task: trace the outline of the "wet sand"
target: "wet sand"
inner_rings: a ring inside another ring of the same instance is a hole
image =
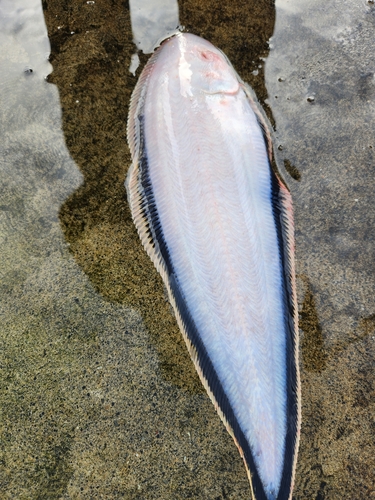
[[[2,437],[0,482],[4,498],[35,499],[249,499],[250,491],[241,458],[199,382],[164,293],[162,282],[143,250],[131,220],[123,184],[130,161],[126,138],[126,121],[130,96],[142,66],[133,77],[128,70],[134,49],[127,2],[97,0],[93,3],[47,0],[42,3],[51,46],[52,74],[46,60],[33,68],[27,56],[27,37],[43,38],[43,25],[38,33],[13,29],[12,36],[26,40],[23,50],[13,43],[3,53],[10,69],[1,80],[0,126],[3,139],[0,167],[7,190],[0,194],[2,255],[1,276],[2,355],[1,424]],[[243,79],[252,85],[274,126],[277,164],[292,192],[295,208],[297,265],[300,313],[303,420],[294,499],[375,499],[375,422],[374,418],[375,380],[374,170],[375,66],[372,43],[375,14],[373,4],[358,0],[344,8],[338,0],[327,7],[311,9],[307,1],[297,6],[283,0],[276,8],[272,2],[181,2],[179,19],[186,29],[211,41],[226,53]],[[143,66],[148,57],[140,53]],[[30,49],[32,64],[36,54]]]

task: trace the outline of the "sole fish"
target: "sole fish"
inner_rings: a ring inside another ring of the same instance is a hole
[[[246,466],[253,500],[291,500],[299,439],[300,421],[300,387],[298,363],[298,325],[294,270],[294,244],[291,194],[269,165],[272,149],[267,126],[252,96],[252,92],[241,80],[224,54],[209,42],[191,34],[180,33],[163,43],[150,59],[140,77],[132,96],[128,122],[128,140],[133,160],[125,183],[133,219],[144,247],[164,280],[177,320],[198,373],[223,422],[234,439]]]

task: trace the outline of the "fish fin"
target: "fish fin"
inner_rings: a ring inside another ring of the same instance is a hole
[[[151,214],[156,211],[155,203],[147,173],[148,173],[147,156],[145,149],[144,132],[144,116],[143,112],[147,89],[147,83],[160,52],[158,49],[149,59],[141,74],[132,94],[130,103],[127,127],[127,137],[130,150],[133,161],[129,169],[125,183],[129,202],[134,222],[143,245],[158,271],[162,274],[163,278],[166,271],[161,250],[158,245],[158,237],[157,233],[160,228],[160,222],[157,216],[153,222]]]
[[[127,126],[127,138],[133,161],[137,162],[141,154],[142,138],[141,134],[142,130],[138,117],[143,115],[142,111],[145,101],[147,86],[147,82],[154,66],[159,56],[159,51],[156,51],[150,58],[144,68],[133,91],[130,102]]]
[[[270,163],[272,163],[273,153],[273,148],[271,132],[271,127],[265,114],[258,101],[254,92],[249,85],[240,80],[242,89],[243,89],[248,99],[252,109],[256,116],[259,125],[262,131],[265,142]]]
[[[286,292],[284,299],[285,319],[287,338],[287,347],[286,351],[287,357],[287,395],[288,417],[284,456],[284,465],[277,500],[290,500],[292,496],[300,435],[301,417],[301,388],[299,371],[298,308],[296,290],[294,249],[295,251],[293,212],[292,199],[289,190],[280,178],[270,167],[272,178],[273,207],[276,226],[280,243],[280,255],[284,272],[284,288]]]

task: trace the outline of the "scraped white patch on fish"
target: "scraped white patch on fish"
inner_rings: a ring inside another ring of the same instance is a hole
[[[298,443],[300,412],[298,361],[297,314],[294,279],[293,228],[290,194],[272,171],[258,112],[248,90],[223,54],[210,43],[193,35],[179,34],[163,44],[144,69],[133,95],[128,124],[128,138],[133,160],[127,182],[128,195],[134,220],[144,246],[164,279],[181,329],[198,372],[221,417],[235,440],[245,461],[254,499],[291,499]]]

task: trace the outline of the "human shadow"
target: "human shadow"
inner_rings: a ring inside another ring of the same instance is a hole
[[[44,0],[43,6],[51,44],[51,62],[54,69],[48,80],[58,86],[62,108],[62,122],[66,143],[71,155],[84,176],[84,182],[62,205],[59,215],[62,229],[74,258],[103,298],[134,308],[140,312],[159,354],[161,372],[166,379],[188,391],[199,392],[203,390],[191,362],[166,297],[161,279],[143,249],[135,229],[127,203],[124,182],[131,160],[126,139],[126,124],[130,97],[137,79],[129,73],[130,58],[134,51],[128,2],[113,0],[103,3],[74,3],[69,0]],[[275,21],[275,6],[272,0],[242,1],[188,0],[180,3],[180,20],[187,30],[208,39],[225,52],[242,78],[254,88],[260,101],[264,102],[267,96],[264,80],[264,62],[269,50],[267,42],[272,35]],[[149,58],[141,55],[141,65]]]

